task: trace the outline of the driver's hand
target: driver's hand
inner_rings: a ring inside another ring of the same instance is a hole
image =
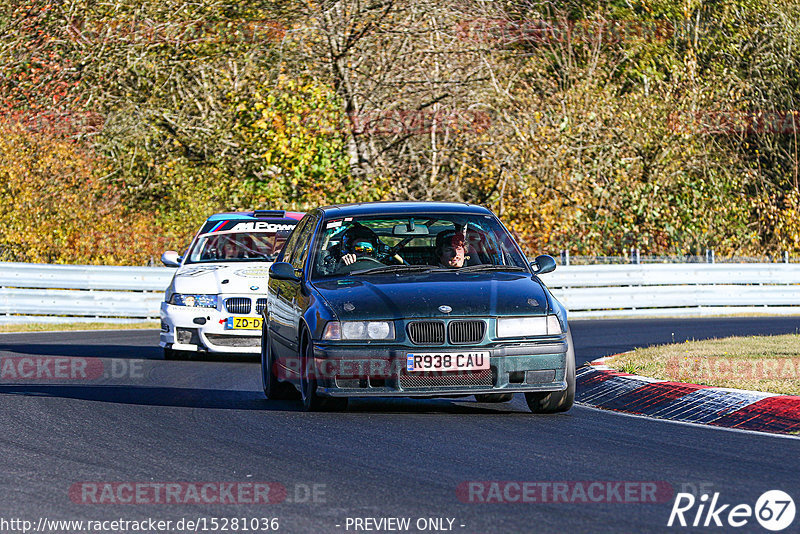
[[[356,255],[351,253],[352,254],[347,254],[342,257],[341,261],[346,265],[350,265],[352,264],[356,261],[357,257]]]

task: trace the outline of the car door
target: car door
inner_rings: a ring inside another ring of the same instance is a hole
[[[274,293],[270,291],[272,298],[270,309],[270,327],[273,338],[281,347],[275,347],[283,358],[293,358],[298,354],[299,330],[300,319],[308,304],[308,296],[303,289],[304,279],[292,281],[288,280],[274,281]],[[290,263],[302,273],[304,263],[309,253],[310,241],[319,220],[318,216],[308,215],[297,227],[290,238],[283,261]]]
[[[290,281],[270,279],[268,295],[268,326],[273,349],[279,360],[284,361],[288,358],[292,358],[297,355],[296,343],[293,337],[294,329],[292,325],[294,315],[292,298],[293,288]],[[284,247],[281,261],[288,261],[296,248],[304,229],[308,226],[311,216],[307,216],[299,222]]]
[[[291,323],[293,330],[290,334],[290,338],[299,342],[300,330],[300,321],[309,304],[309,296],[304,287],[307,273],[304,272],[304,266],[310,253],[311,241],[317,225],[319,218],[311,214],[308,224],[302,229],[296,246],[291,255],[286,261],[291,264],[297,272],[303,273],[299,281],[293,281],[289,282],[289,291],[286,298],[291,297],[290,306],[292,317]]]

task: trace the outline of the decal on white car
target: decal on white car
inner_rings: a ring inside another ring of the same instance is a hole
[[[241,269],[234,272],[237,275],[243,277],[268,278],[269,274],[269,269],[264,267],[248,267],[250,268]]]
[[[175,274],[176,277],[181,276],[198,276],[209,272],[213,272],[220,269],[224,268],[224,266],[214,265],[207,266],[202,266],[189,268],[180,271]]]
[[[228,231],[244,231],[248,230],[252,231],[256,230],[265,231],[269,233],[273,233],[281,231],[292,231],[295,225],[287,224],[278,224],[258,221],[256,222],[246,222],[238,223]]]

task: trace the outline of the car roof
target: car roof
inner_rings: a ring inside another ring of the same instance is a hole
[[[391,201],[384,201],[380,202],[369,202],[335,205],[318,208],[323,212],[325,219],[353,216],[372,215],[406,215],[411,212],[421,212],[427,214],[468,214],[491,215],[491,211],[484,207],[472,204],[451,202],[425,201],[407,201],[403,202]]]
[[[288,218],[300,221],[305,214],[301,212],[292,212],[281,210],[254,210],[252,211],[226,212],[216,213],[207,218],[207,222],[211,222],[225,220],[259,220],[271,218]]]

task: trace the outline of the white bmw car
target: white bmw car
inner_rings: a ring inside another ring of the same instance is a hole
[[[261,312],[266,305],[267,282],[269,268],[303,214],[276,210],[258,210],[250,212],[220,213],[209,217],[193,240],[186,254],[181,258],[176,251],[166,251],[161,258],[165,265],[177,268],[161,306],[161,326],[160,343],[166,359],[182,359],[194,352],[260,354]]]

